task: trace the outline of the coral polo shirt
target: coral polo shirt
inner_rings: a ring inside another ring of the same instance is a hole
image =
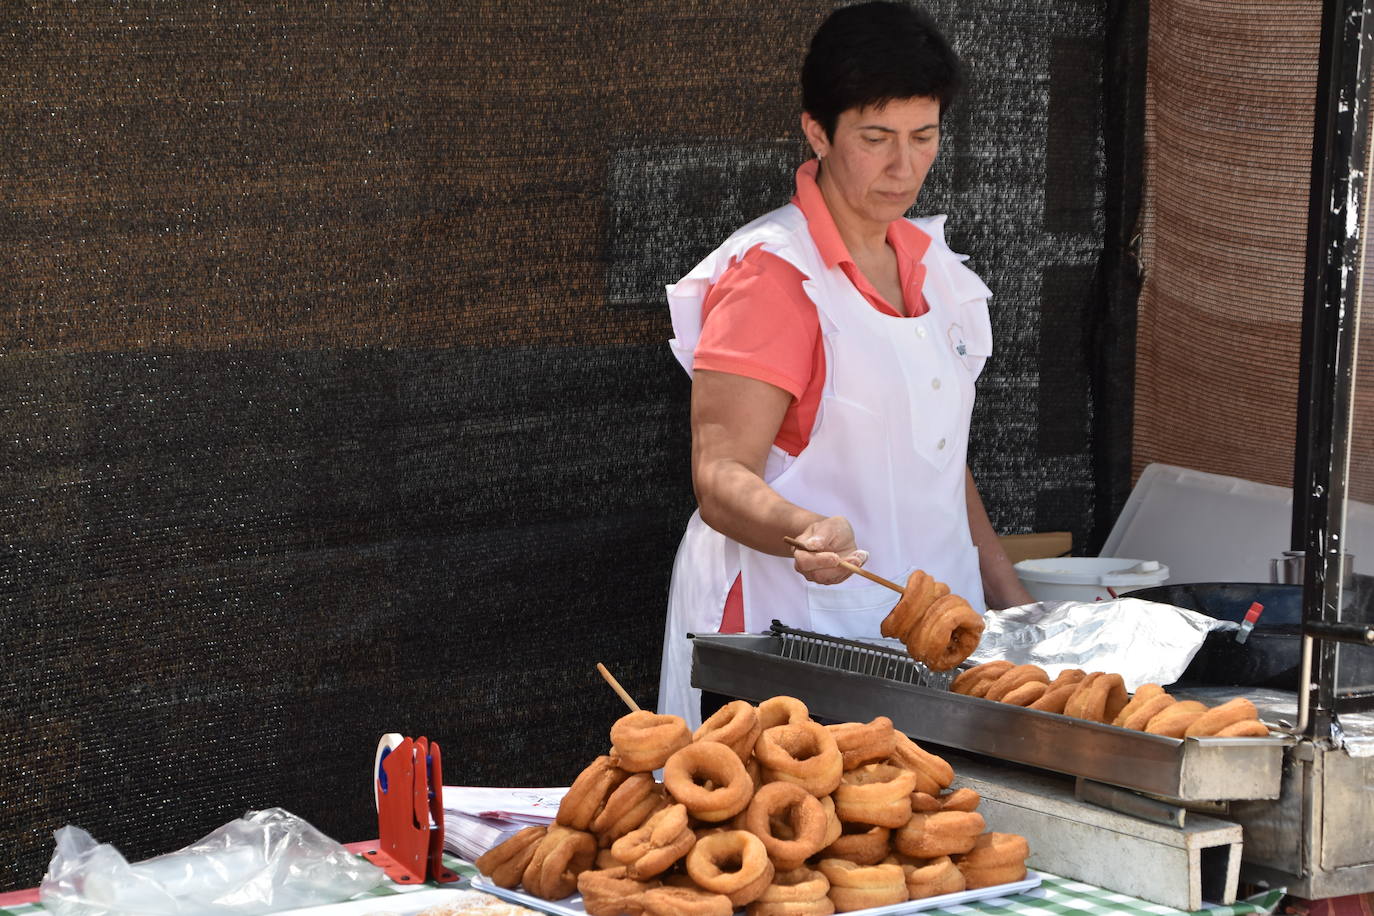
[[[783,389],[792,397],[773,444],[794,457],[806,447],[818,412],[826,369],[818,312],[802,286],[806,276],[790,263],[756,245],[726,270],[707,293],[702,308],[702,328],[693,363],[694,370],[720,371],[755,379]],[[925,275],[922,259],[931,239],[904,218],[892,222],[887,229],[887,242],[896,254],[899,279],[908,313],[904,316],[882,297],[857,267],[839,234],[816,180],[819,164],[813,159],[797,168],[795,194],[791,202],[801,210],[825,266],[838,267],[876,310],[896,317],[916,317],[928,311],[922,292]],[[727,596],[720,633],[743,631],[742,585],[738,577]]]

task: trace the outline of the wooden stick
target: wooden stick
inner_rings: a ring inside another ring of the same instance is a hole
[[[845,560],[841,560],[839,565],[844,569],[890,589],[900,594],[904,594],[904,587],[866,570]],[[813,549],[802,542],[789,536],[784,536],[784,541],[795,548],[813,553]]]
[[[596,668],[610,686],[633,712],[639,712],[641,709],[604,665],[598,661]]]

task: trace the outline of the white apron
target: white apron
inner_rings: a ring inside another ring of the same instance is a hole
[[[965,497],[965,459],[975,380],[992,348],[985,286],[943,242],[943,216],[913,221],[932,238],[923,260],[927,270],[923,291],[929,311],[916,318],[899,318],[876,311],[838,268],[826,268],[799,209],[790,204],[742,228],[667,292],[676,338],[669,344],[689,374],[701,326],[701,306],[706,292],[732,262],[757,244],[795,265],[808,278],[803,285],[818,310],[826,362],[821,402],[809,443],[796,458],[773,446],[763,477],[784,499],[825,516],[843,516],[851,522],[859,545],[870,552],[865,568],[902,583],[914,568],[924,569],[981,612],[984,607],[977,553],[969,535]],[[707,526],[696,512],[689,522],[673,568],[660,680],[659,711],[684,717],[694,729],[700,722],[700,691],[690,686],[691,648],[686,633],[717,633],[729,589],[742,573],[745,632],[761,632],[775,619],[792,626],[838,636],[875,638],[897,595],[856,575],[834,587],[812,584],[795,571],[792,559],[764,554],[738,544]]]

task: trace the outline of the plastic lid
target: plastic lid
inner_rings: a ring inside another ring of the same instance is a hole
[[[1116,586],[1136,587],[1162,584],[1168,577],[1168,568],[1156,561],[1102,557],[1062,557],[1020,561],[1013,566],[1020,578],[1032,581],[1069,585]]]

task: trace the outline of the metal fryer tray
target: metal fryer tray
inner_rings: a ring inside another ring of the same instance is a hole
[[[1278,798],[1280,793],[1284,747],[1294,742],[1292,738],[1169,738],[948,692],[954,673],[934,674],[909,658],[895,642],[889,645],[851,640],[788,628],[776,623],[768,634],[703,634],[693,636],[693,686],[757,702],[775,695],[791,695],[805,702],[815,716],[836,721],[867,721],[882,714],[889,717],[897,728],[916,739],[1182,801],[1207,801]]]

